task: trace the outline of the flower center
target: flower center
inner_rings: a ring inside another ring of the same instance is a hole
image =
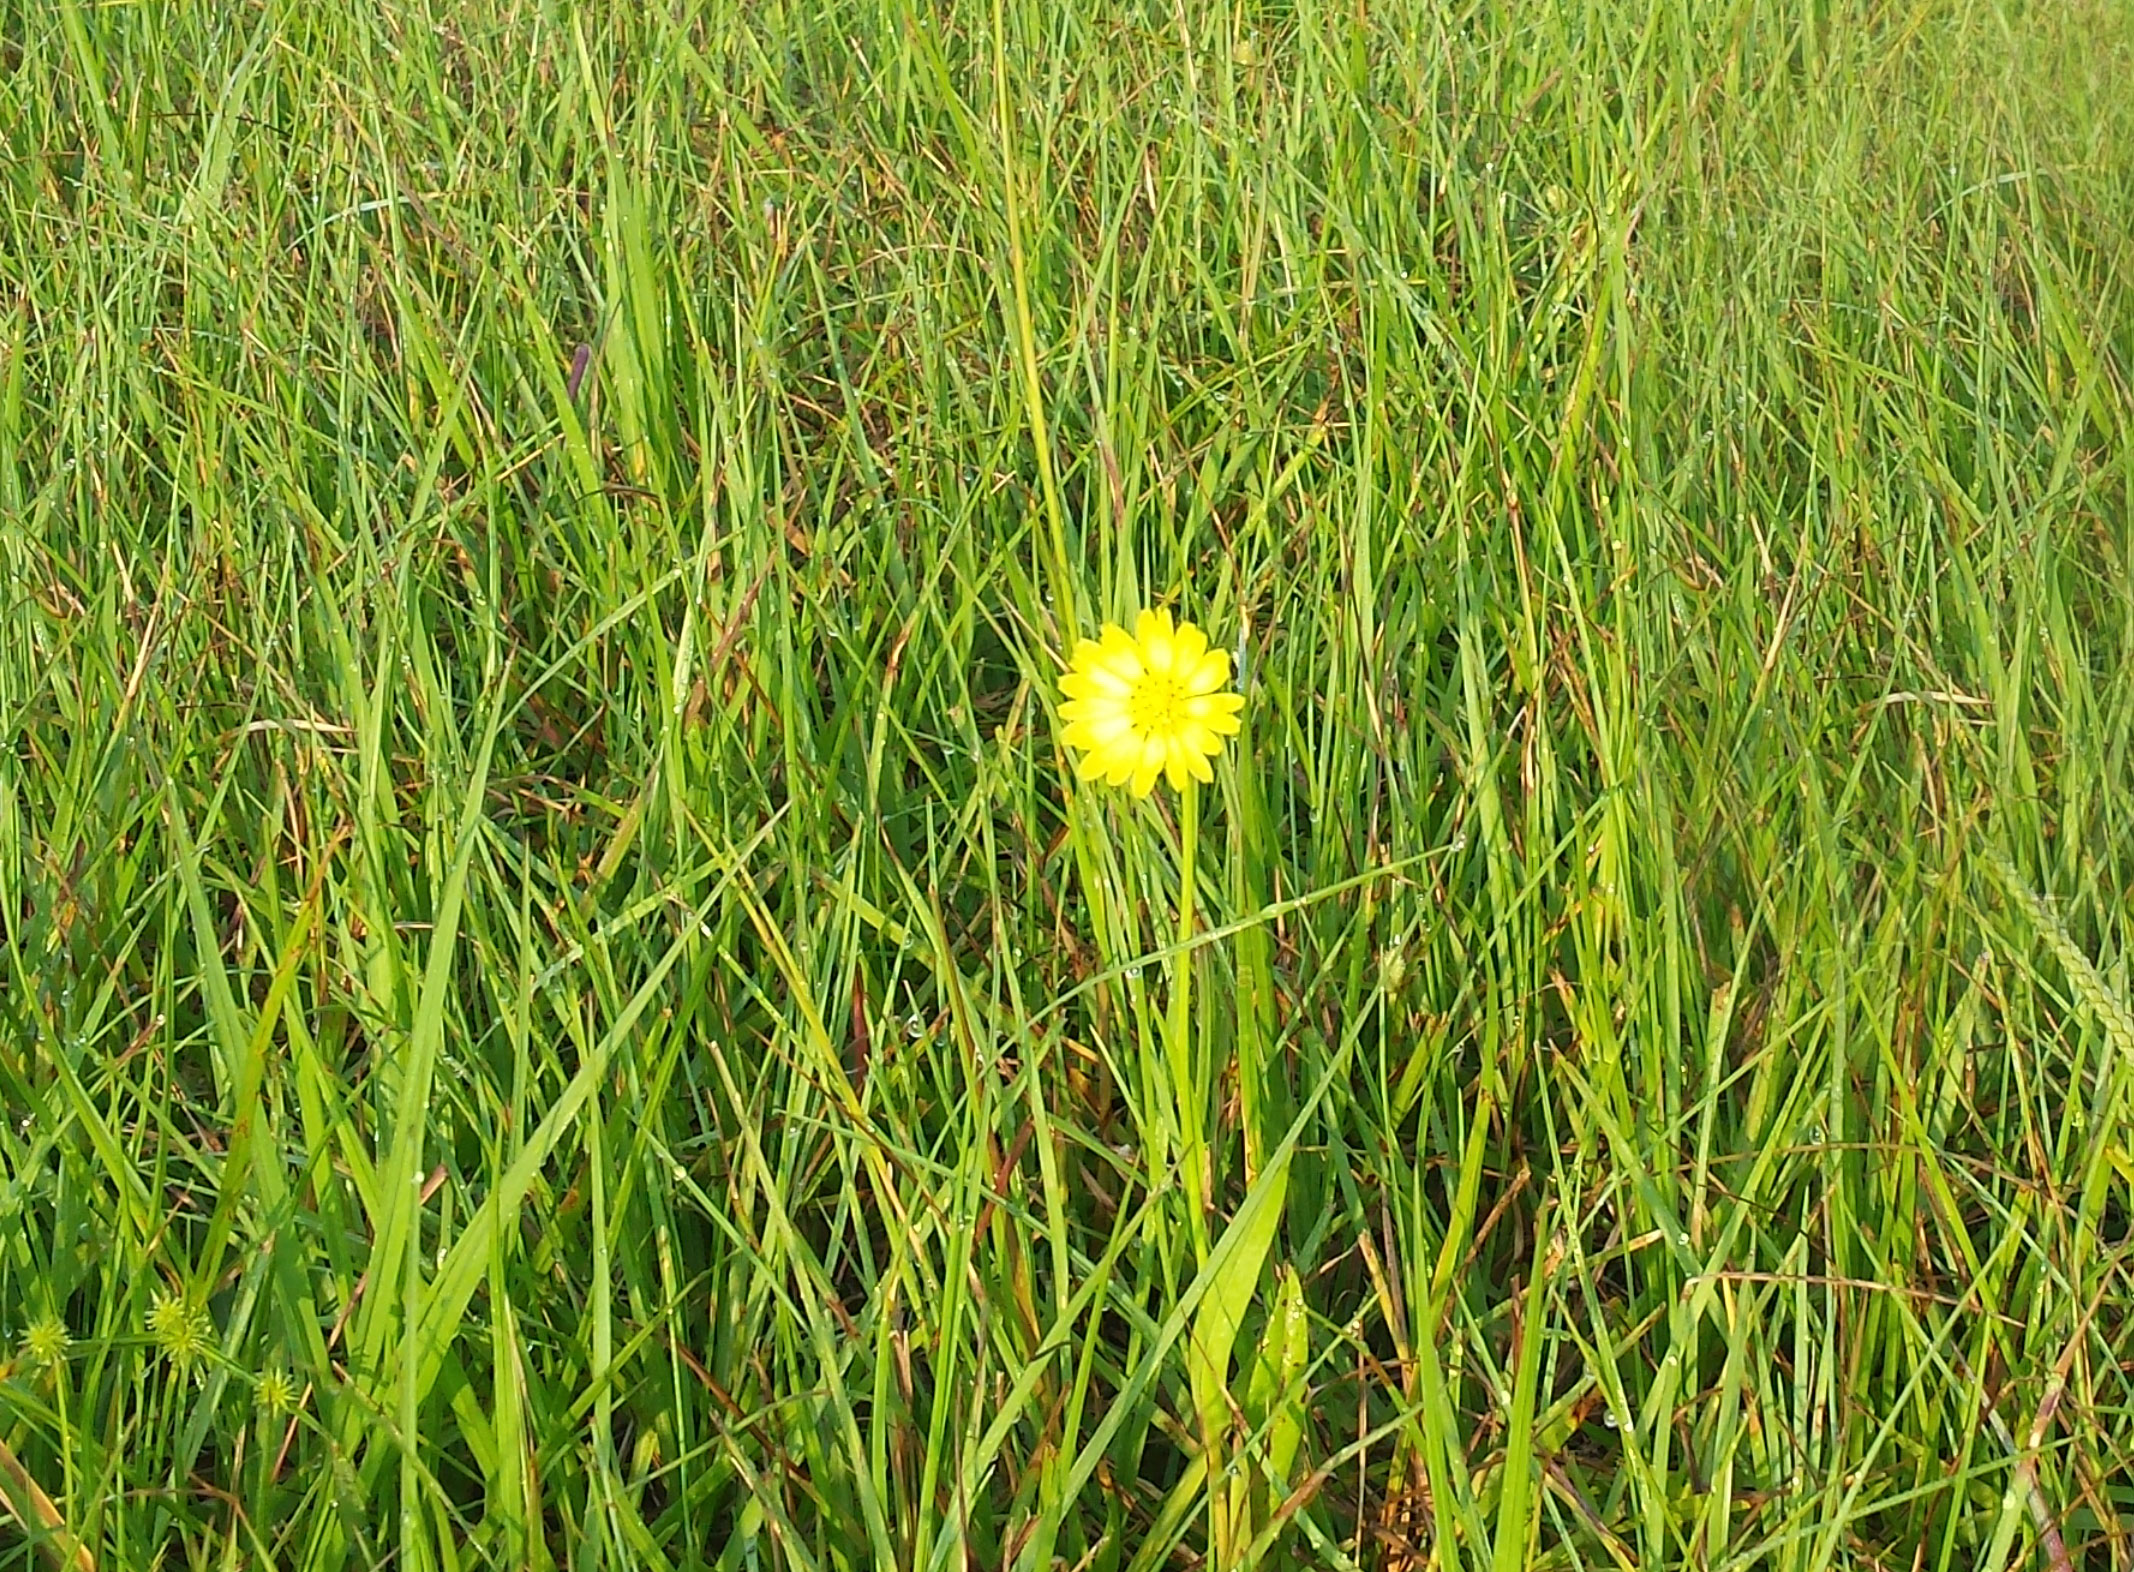
[[[1170,735],[1178,729],[1184,696],[1178,683],[1166,674],[1146,673],[1133,689],[1129,702],[1129,717],[1134,728],[1144,735]]]

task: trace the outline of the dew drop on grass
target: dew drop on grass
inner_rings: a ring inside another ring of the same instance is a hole
[[[1618,1428],[1616,1417],[1610,1409],[1603,1415],[1603,1422],[1606,1429],[1613,1430]]]

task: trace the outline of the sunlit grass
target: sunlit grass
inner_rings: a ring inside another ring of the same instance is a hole
[[[2134,1432],[2134,1042],[2127,960],[2134,870],[2134,22],[2120,5],[1530,5],[702,4],[0,5],[0,1565],[393,1567],[2054,1567],[2126,1565]],[[1057,703],[1076,640],[1165,605],[1233,654],[1244,723],[1194,804],[1077,784]]]

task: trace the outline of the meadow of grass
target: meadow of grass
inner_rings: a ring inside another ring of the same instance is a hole
[[[0,1],[0,1568],[2134,1567],[2134,98],[2134,12],[2113,0],[958,0],[380,0]],[[1177,941],[1180,801],[1073,784],[1055,706],[1072,640],[1145,604],[1169,604],[1239,651],[1247,727],[1200,801],[1192,941]]]

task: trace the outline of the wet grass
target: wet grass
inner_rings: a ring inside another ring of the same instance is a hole
[[[2134,25],[2118,5],[1822,4],[977,4],[126,6],[0,3],[0,1480],[0,1565],[392,1567],[2049,1567],[2134,1565],[2134,1122],[2130,1122],[2134,682]],[[1248,727],[1200,805],[1196,945],[1176,946],[1177,804],[1073,785],[1053,708],[1072,639],[1145,603],[1171,604],[1240,653]],[[1194,967],[1190,1054],[1164,1053],[1169,979]],[[1197,1184],[1176,1163],[1185,1119],[1205,1134]]]

